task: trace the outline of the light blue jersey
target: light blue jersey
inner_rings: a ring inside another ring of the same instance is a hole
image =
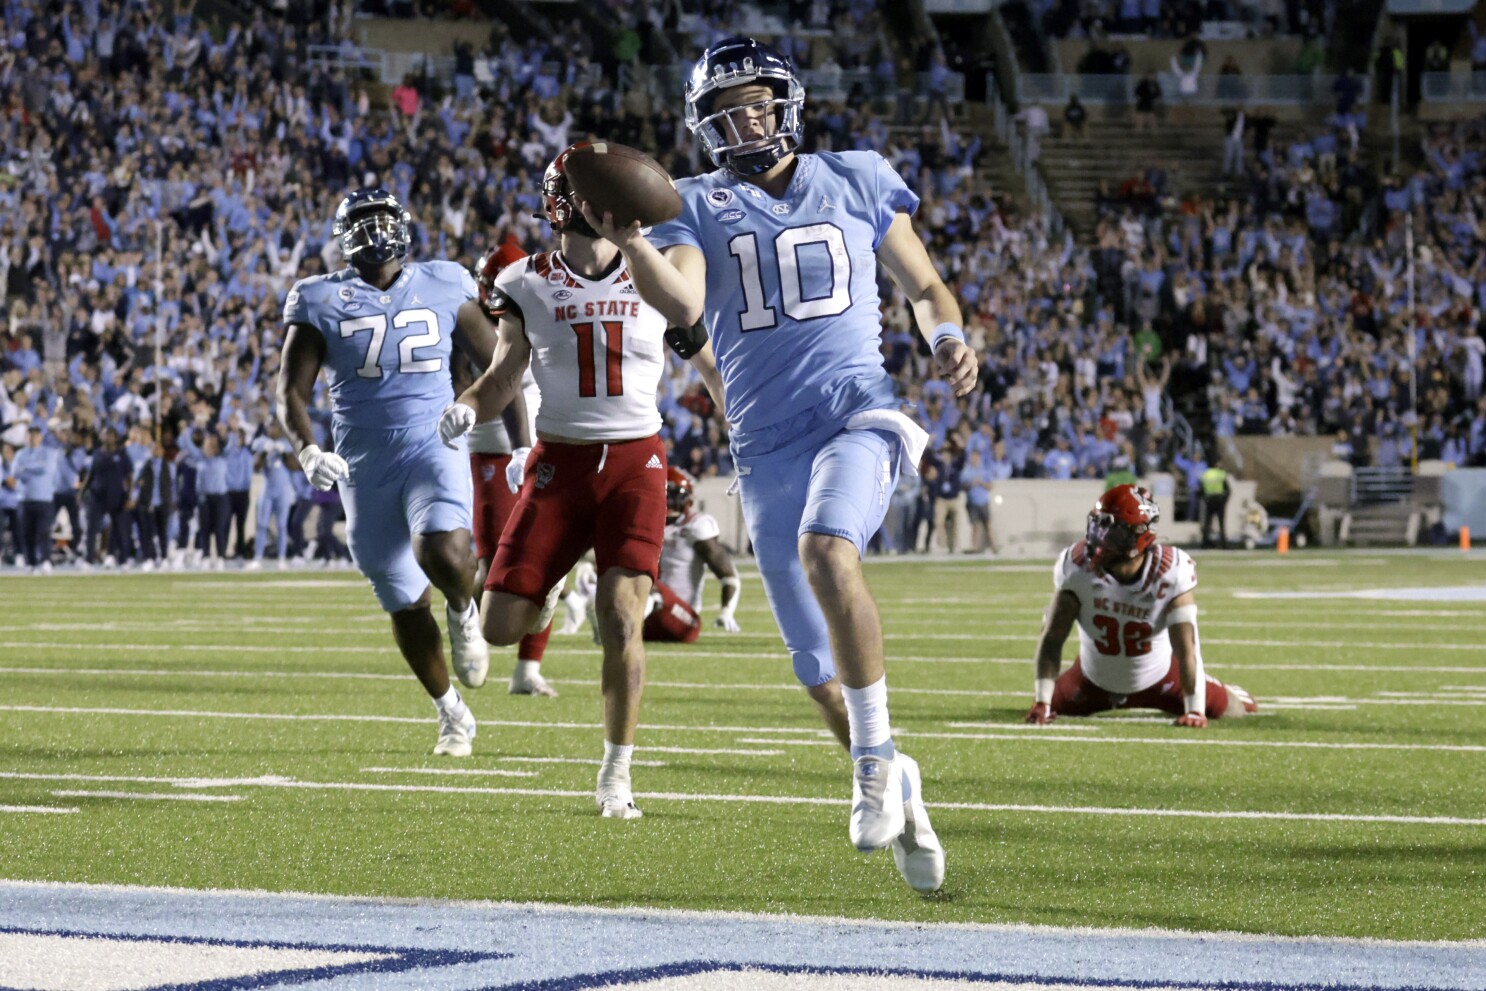
[[[384,291],[364,282],[352,268],[299,281],[288,293],[284,309],[284,323],[313,325],[323,336],[326,350],[324,362],[336,424],[361,428],[392,429],[435,421],[453,397],[449,358],[459,307],[479,294],[472,277],[461,265],[448,261],[407,263],[394,284]]]
[[[810,532],[849,539],[860,553],[880,525],[897,480],[898,439],[874,428],[848,429],[853,414],[897,407],[892,380],[883,367],[876,253],[898,211],[916,211],[919,200],[876,152],[800,154],[794,176],[779,200],[722,170],[678,183],[684,209],[678,219],[656,227],[648,237],[658,248],[687,243],[703,251],[707,265],[705,317],[723,382],[745,518],[770,604],[791,655],[796,676],[805,686],[818,686],[836,677],[828,626],[799,560],[799,537]]]
[[[658,248],[687,243],[701,250],[707,260],[706,321],[724,385],[735,450],[741,459],[811,445],[840,430],[847,416],[863,410],[896,406],[891,381],[883,366],[876,251],[898,211],[915,212],[920,200],[875,151],[799,155],[795,174],[780,200],[722,170],[676,183],[684,205],[680,217],[654,228],[648,238]]]

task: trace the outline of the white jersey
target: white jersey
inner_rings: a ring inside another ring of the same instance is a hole
[[[704,513],[693,513],[676,523],[666,525],[660,562],[660,581],[671,589],[677,597],[689,603],[695,611],[700,611],[706,574],[706,564],[694,548],[697,543],[720,537],[720,526],[712,515]]]
[[[1196,587],[1195,561],[1178,548],[1153,545],[1147,555],[1147,563],[1134,581],[1126,585],[1107,573],[1095,573],[1083,540],[1062,551],[1054,567],[1054,588],[1074,594],[1079,600],[1080,663],[1085,677],[1112,694],[1129,695],[1158,683],[1168,674],[1173,659],[1166,615],[1172,600]]]
[[[588,282],[570,271],[557,251],[529,256],[504,268],[494,283],[504,302],[521,312],[525,334],[532,347],[531,369],[542,399],[534,424],[537,432],[590,441],[619,441],[653,436],[660,430],[662,419],[657,407],[658,388],[665,363],[664,346],[665,318],[642,300],[622,263],[610,276]]]
[[[512,453],[514,447],[502,417],[475,424],[468,432],[468,450],[472,453],[506,455]],[[523,373],[521,387],[526,403],[528,422],[534,421],[540,401],[540,395],[529,367]]]

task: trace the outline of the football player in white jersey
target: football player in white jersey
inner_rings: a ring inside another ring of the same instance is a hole
[[[721,603],[713,625],[730,633],[741,632],[735,617],[742,583],[729,551],[720,539],[720,528],[714,517],[693,508],[694,479],[686,472],[672,465],[667,484],[667,518],[660,567],[660,579],[651,595],[652,607],[643,627],[643,638],[648,641],[692,643],[698,638],[702,624],[700,617],[706,574],[709,569],[721,584]]]
[[[1245,690],[1204,675],[1197,625],[1195,562],[1183,551],[1156,543],[1159,509],[1146,490],[1125,483],[1105,492],[1089,515],[1086,539],[1064,550],[1054,567],[1055,591],[1036,654],[1035,702],[1025,721],[1042,725],[1061,715],[1083,716],[1118,708],[1155,708],[1177,716],[1174,726],[1204,728],[1210,720],[1256,712],[1258,708]],[[1072,668],[1060,676],[1062,646],[1077,623],[1081,651]]]
[[[520,496],[501,537],[480,604],[486,640],[508,646],[532,631],[553,588],[592,546],[598,575],[597,614],[604,655],[600,684],[604,700],[605,752],[598,776],[596,800],[605,818],[640,818],[631,790],[630,772],[644,671],[641,619],[658,570],[665,523],[667,469],[656,399],[668,336],[665,318],[640,299],[618,248],[594,232],[575,206],[564,163],[582,144],[565,149],[547,168],[542,185],[544,213],[560,239],[560,250],[533,255],[502,270],[493,287],[505,297],[494,358],[479,380],[444,411],[439,430],[447,442],[479,421],[493,418],[518,388],[529,362],[543,400],[534,422],[538,440],[523,464],[512,455],[512,480],[521,475]],[[720,403],[721,389],[709,346],[700,343],[690,356]]]
[[[507,484],[507,476],[514,453],[523,460],[530,448],[529,425],[538,407],[535,383],[528,368],[522,386],[499,417],[473,425],[467,436],[474,485],[473,532],[477,555],[476,590],[483,589],[501,534],[516,503],[517,492]],[[550,621],[541,631],[524,636],[518,644],[517,659],[509,683],[510,694],[557,698],[557,693],[539,671],[551,631]],[[501,271],[527,256],[514,237],[509,237],[480,258],[474,273],[482,308],[494,322],[502,316],[505,296],[494,290],[494,281]],[[486,670],[478,671],[479,683],[483,683]],[[478,683],[464,682],[471,687],[478,687]]]

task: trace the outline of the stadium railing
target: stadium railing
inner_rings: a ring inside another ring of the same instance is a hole
[[[1250,105],[1300,105],[1325,102],[1333,98],[1337,76],[1328,74],[1224,76],[1215,74],[1199,76],[1197,93],[1185,94],[1180,92],[1176,76],[1169,73],[1159,73],[1163,103],[1216,106],[1242,103]],[[1017,76],[1017,101],[1064,104],[1075,93],[1085,105],[1133,105],[1140,77],[1128,74],[1038,74],[1022,73]],[[1357,102],[1365,103],[1369,97],[1372,82],[1368,77],[1357,76],[1361,89]]]
[[[1486,101],[1486,72],[1476,71],[1463,76],[1448,72],[1425,72],[1421,74],[1421,98],[1423,102],[1475,102]]]

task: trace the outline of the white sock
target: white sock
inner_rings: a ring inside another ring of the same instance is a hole
[[[849,721],[850,740],[853,751],[878,747],[891,741],[891,731],[888,712],[886,680],[884,676],[874,683],[863,688],[841,687]]]
[[[526,660],[518,660],[515,668],[514,677],[517,682],[529,683],[540,676],[540,661]]]
[[[434,698],[433,703],[440,712],[456,711],[464,707],[462,698],[456,688],[452,687],[442,697]]]
[[[462,621],[469,619],[472,613],[477,615],[477,607],[473,598],[467,604],[464,610],[456,612],[446,602],[446,612],[451,616],[457,618]]]
[[[604,744],[605,755],[604,760],[605,764],[614,765],[628,765],[631,760],[635,745],[620,745],[612,743],[606,740]]]

